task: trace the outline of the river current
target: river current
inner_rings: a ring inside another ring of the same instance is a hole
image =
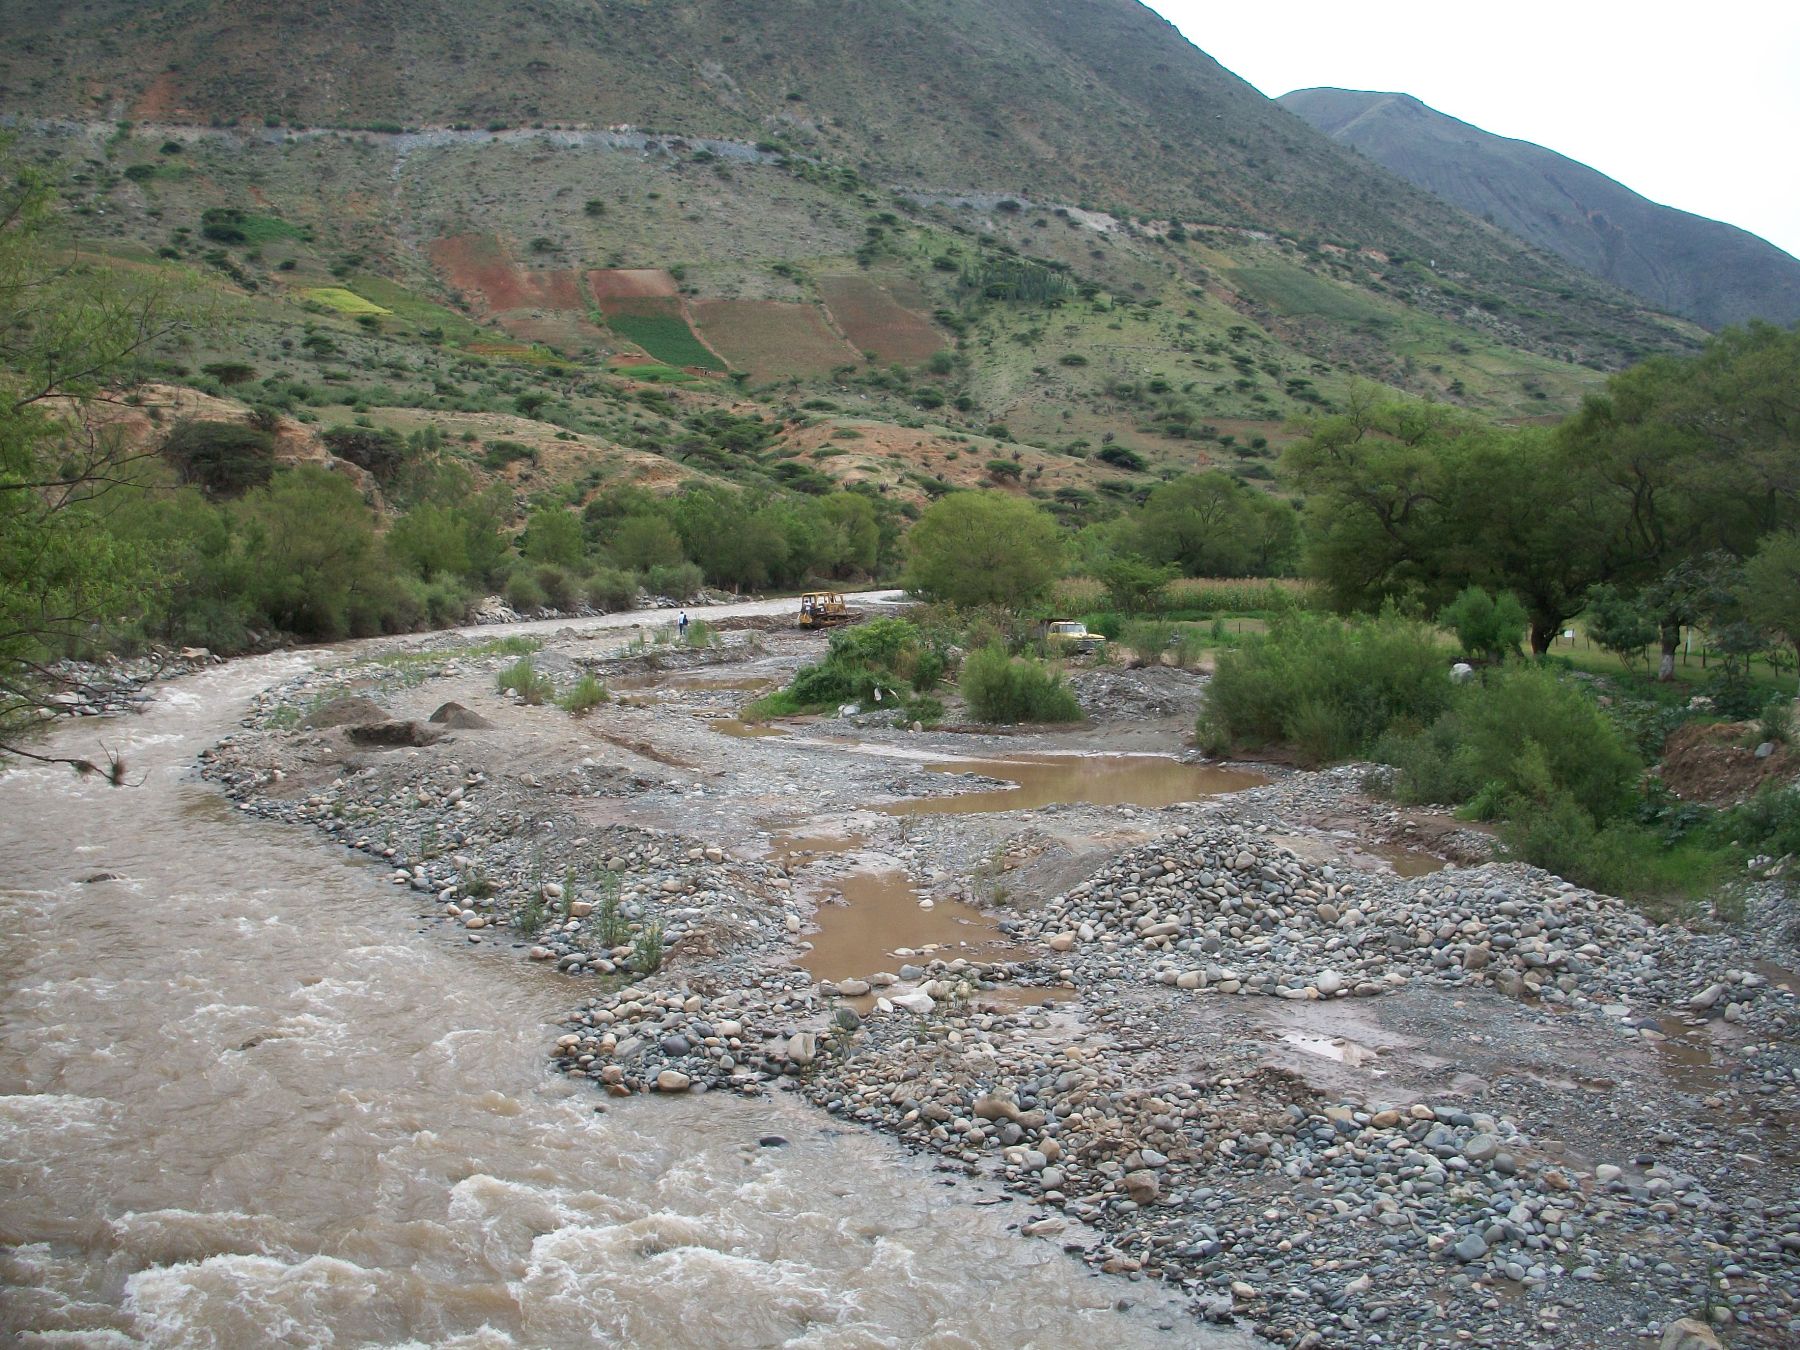
[[[97,736],[123,753],[137,785],[118,789],[45,765],[0,775],[0,1332],[25,1344],[236,1346],[287,1345],[1016,1346],[1097,1347],[1251,1343],[1233,1332],[1207,1336],[1157,1287],[1094,1276],[1051,1241],[1018,1238],[1025,1207],[940,1175],[893,1145],[784,1098],[684,1097],[609,1102],[550,1073],[545,1054],[578,985],[428,927],[381,871],[298,830],[242,816],[194,772],[195,755],[234,728],[253,694],[331,653],[249,658],[168,684],[142,717],[63,728],[54,744],[90,753]]]

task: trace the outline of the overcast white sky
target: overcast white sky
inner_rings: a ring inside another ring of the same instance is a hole
[[[1454,0],[1405,0],[1362,6],[1340,0],[1285,0],[1281,3],[1147,0],[1197,46],[1272,98],[1297,88],[1323,86],[1410,93],[1438,110],[1497,134],[1532,141],[1589,165],[1655,201],[1733,223],[1800,257],[1800,3],[1790,0],[1726,0],[1677,6],[1665,0],[1514,0],[1494,7],[1459,4]]]

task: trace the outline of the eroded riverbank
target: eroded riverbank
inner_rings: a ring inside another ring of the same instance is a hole
[[[1144,1289],[1178,1290],[1195,1316],[1256,1326],[1280,1344],[1436,1343],[1614,1345],[1700,1311],[1744,1343],[1786,1344],[1796,1326],[1795,1010],[1774,897],[1755,895],[1747,933],[1688,936],[1527,869],[1478,864],[1481,842],[1440,818],[1400,813],[1362,796],[1355,771],[1219,781],[1219,798],[1070,792],[1006,796],[1003,782],[1100,751],[1161,752],[1160,768],[1205,774],[1180,747],[1200,685],[1177,671],[1102,671],[1076,679],[1093,721],[1081,731],[1032,734],[913,733],[864,721],[801,722],[765,738],[725,734],[750,689],[784,677],[815,650],[806,639],[771,630],[712,651],[621,656],[606,634],[553,639],[538,664],[566,682],[584,668],[637,687],[584,719],[495,695],[493,671],[511,657],[442,637],[417,658],[362,664],[284,684],[208,767],[252,813],[311,826],[385,866],[379,878],[449,966],[525,977],[566,1015],[557,1063],[579,1098],[640,1120],[783,1110],[789,1088],[878,1152],[885,1134],[1011,1198],[1004,1222],[1078,1283],[1063,1246]],[[302,726],[346,697],[369,699],[362,723],[415,724],[453,700],[490,725],[361,740],[347,726]],[[852,922],[870,878],[881,880],[882,929]],[[1447,855],[1472,865],[1405,878]],[[643,957],[653,927],[665,960],[652,972]]]

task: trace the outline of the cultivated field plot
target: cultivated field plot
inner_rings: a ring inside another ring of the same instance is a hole
[[[510,334],[564,348],[604,342],[605,333],[590,318],[591,303],[584,292],[581,274],[570,269],[533,270],[522,267],[510,257],[501,241],[491,234],[448,236],[433,242],[427,252],[446,280]]]
[[[586,272],[587,286],[604,313],[617,302],[653,297],[675,298],[678,294],[678,284],[670,273],[662,269],[597,269]]]
[[[675,298],[645,297],[639,299],[615,301],[605,314],[607,324],[618,336],[638,346],[658,361],[677,367],[724,371],[726,365],[696,337],[686,318],[679,300]]]
[[[703,300],[693,303],[696,320],[705,340],[735,367],[747,371],[758,383],[792,377],[808,378],[828,375],[835,367],[856,362],[860,354],[830,329],[817,306],[802,303],[746,300]]]
[[[818,278],[818,287],[835,321],[858,351],[873,352],[882,363],[920,364],[945,345],[942,336],[926,317],[904,307],[884,285],[861,276],[830,276]]]

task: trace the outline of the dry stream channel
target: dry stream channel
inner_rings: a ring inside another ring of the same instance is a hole
[[[1478,866],[1483,842],[1440,817],[1396,811],[1361,794],[1358,776],[1206,764],[1184,747],[1202,682],[1181,672],[1075,671],[1089,723],[1075,732],[911,732],[878,715],[749,724],[742,706],[819,653],[771,601],[708,611],[728,631],[708,652],[620,642],[647,614],[481,630],[241,660],[167,683],[141,717],[57,732],[71,751],[105,738],[141,782],[116,790],[45,767],[0,776],[0,1132],[0,1327],[24,1344],[866,1346],[1617,1345],[1697,1308],[1759,1346],[1800,1335],[1791,968],[1714,937],[1681,946],[1616,905],[1525,870]],[[592,939],[588,882],[533,937],[506,924],[575,855],[606,859],[634,909],[669,925],[667,964],[652,978]],[[583,719],[495,694],[493,637],[543,636],[538,664],[561,683],[591,669],[616,698]],[[345,699],[371,700],[397,737],[307,719]],[[442,738],[423,719],[449,699],[476,715]]]

